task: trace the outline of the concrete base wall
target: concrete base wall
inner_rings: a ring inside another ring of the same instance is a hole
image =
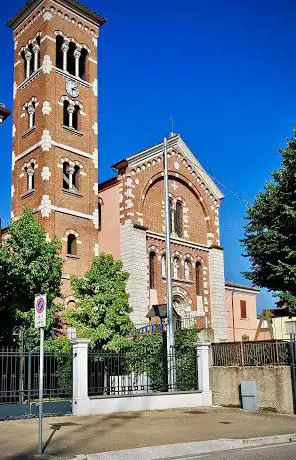
[[[212,367],[210,371],[210,386],[213,396],[213,404],[222,406],[241,407],[240,392],[240,384],[241,380],[255,380],[257,383],[259,408],[273,411],[281,413],[293,414],[293,402],[292,393],[291,372],[289,366],[265,366],[263,367]]]
[[[140,411],[151,410],[160,410],[180,408],[207,407],[212,406],[212,395],[211,391],[202,391],[204,392],[184,393],[164,394],[144,395],[124,397],[90,398],[90,415],[120,412]]]

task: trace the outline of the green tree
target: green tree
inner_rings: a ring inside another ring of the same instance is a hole
[[[97,349],[117,350],[123,347],[129,340],[127,337],[134,328],[128,314],[131,312],[126,291],[126,284],[128,277],[128,273],[122,270],[122,261],[114,259],[112,255],[102,254],[94,259],[91,268],[83,277],[71,277],[71,283],[74,295],[77,301],[75,309],[64,311],[63,318],[68,325],[76,328],[78,336],[91,339],[91,346]]]
[[[275,292],[280,299],[279,305],[286,303],[292,313],[296,313],[296,139],[294,130],[294,136],[287,141],[287,148],[280,150],[283,160],[280,168],[272,174],[272,180],[266,183],[264,191],[259,193],[253,205],[249,206],[247,214],[248,223],[245,227],[245,237],[242,241],[245,251],[245,255],[251,259],[251,270],[245,273],[246,278],[259,286]]]
[[[61,243],[56,239],[49,241],[44,230],[34,217],[31,210],[25,209],[19,217],[10,224],[9,235],[0,248],[0,290],[1,314],[1,334],[3,342],[11,342],[13,327],[24,327],[27,332],[34,336],[34,296],[41,293],[47,294],[48,304],[48,328],[50,328],[53,318],[53,313],[56,308],[53,303],[54,299],[60,296],[60,289],[62,269],[62,260],[60,256]]]

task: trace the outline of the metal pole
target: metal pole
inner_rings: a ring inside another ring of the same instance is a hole
[[[166,270],[167,292],[167,353],[168,375],[168,381],[169,391],[174,391],[176,388],[175,347],[173,317],[173,309],[172,286],[171,259],[171,235],[170,220],[169,191],[168,170],[167,139],[164,138],[164,190],[165,212],[165,228],[166,250]]]
[[[39,376],[39,413],[38,446],[38,451],[39,455],[42,455],[43,451],[42,427],[43,409],[43,378],[44,356],[44,328],[40,328],[40,355]]]

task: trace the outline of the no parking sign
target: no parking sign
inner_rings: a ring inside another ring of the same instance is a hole
[[[46,305],[47,307],[46,295],[40,295],[35,297],[35,328],[44,328],[46,325]]]

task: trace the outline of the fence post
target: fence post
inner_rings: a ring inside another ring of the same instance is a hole
[[[85,339],[72,339],[73,351],[73,410],[72,408],[73,415],[80,416],[90,415],[90,400],[88,396],[88,345],[91,340]]]
[[[202,398],[204,406],[208,406],[212,405],[212,392],[210,389],[210,350],[211,346],[210,342],[197,342],[196,345],[197,361],[198,383],[198,390],[202,391]]]

